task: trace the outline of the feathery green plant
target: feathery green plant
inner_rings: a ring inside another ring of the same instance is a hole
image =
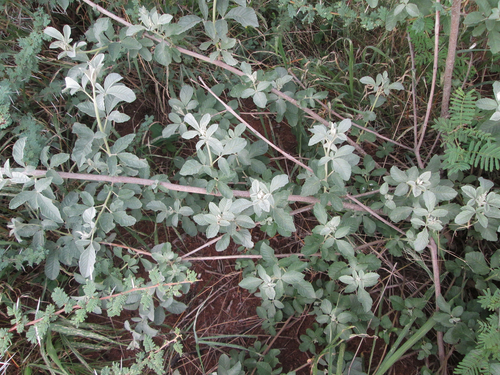
[[[451,173],[470,169],[472,167],[479,167],[486,171],[491,171],[500,169],[500,146],[490,134],[478,129],[478,123],[476,109],[477,96],[474,90],[465,92],[459,87],[451,97],[450,117],[446,119],[442,118],[438,118],[433,128],[441,133],[445,150],[444,159],[445,166]]]

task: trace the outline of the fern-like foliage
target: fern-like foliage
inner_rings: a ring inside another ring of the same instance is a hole
[[[479,297],[480,303],[483,308],[495,312],[488,317],[485,322],[478,322],[480,327],[478,332],[476,348],[468,353],[453,372],[458,375],[467,375],[490,374],[494,373],[491,368],[491,366],[497,367],[497,365],[500,360],[500,335],[499,316],[498,312],[500,307],[500,290],[496,290],[493,295],[490,289],[487,289],[484,296]]]
[[[445,150],[444,159],[444,164],[446,169],[453,173],[462,170],[468,170],[472,167],[478,167],[489,172],[500,169],[500,146],[489,133],[477,129],[476,110],[476,102],[477,98],[474,90],[466,92],[458,88],[451,97],[450,102],[450,117],[446,119],[440,118],[437,120],[433,128],[441,133]]]
[[[461,375],[475,375],[484,374],[489,366],[484,354],[481,350],[476,349],[469,352],[464,358],[454,371],[454,374]]]

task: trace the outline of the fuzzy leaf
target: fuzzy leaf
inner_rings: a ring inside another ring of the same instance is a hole
[[[299,282],[294,285],[300,295],[307,298],[311,298],[315,299],[316,298],[316,294],[312,285],[308,282],[304,280],[300,280]]]
[[[148,165],[144,159],[140,159],[135,155],[130,153],[124,152],[117,154],[117,155],[121,162],[125,164],[127,166],[134,168],[146,168]]]
[[[80,274],[85,278],[91,278],[93,273],[96,260],[96,253],[94,247],[91,242],[88,247],[81,253],[79,260],[79,266]]]
[[[249,7],[243,7],[239,6],[232,9],[226,14],[225,18],[233,19],[239,23],[244,27],[251,26],[256,28],[259,26],[257,16],[254,9]]]
[[[135,224],[136,223],[136,219],[132,216],[128,215],[125,211],[114,211],[113,214],[114,221],[123,226],[131,226]]]
[[[490,269],[485,260],[485,259],[484,255],[480,252],[470,252],[465,255],[465,260],[466,262],[475,274],[481,275],[485,275],[489,273]]]
[[[288,177],[286,174],[282,174],[282,175],[275,176],[272,180],[270,186],[270,192],[272,193],[280,188],[284,186],[288,183]]]
[[[163,41],[157,45],[154,52],[154,58],[157,62],[161,64],[161,65],[168,66],[170,65],[172,61],[172,57],[171,53],[170,48],[166,43],[167,42]]]
[[[314,214],[318,220],[319,223],[325,225],[328,220],[328,216],[325,208],[322,204],[318,203],[316,203],[313,210]]]
[[[415,250],[419,252],[424,250],[427,246],[429,242],[429,238],[428,231],[425,227],[421,232],[419,232],[414,242],[413,243]]]
[[[255,289],[260,286],[263,282],[263,280],[259,278],[253,277],[245,277],[239,284],[239,286],[245,289],[251,290]]]
[[[286,212],[281,208],[277,208],[273,210],[273,218],[278,226],[288,232],[295,232],[295,227],[294,223],[293,218],[290,214]]]
[[[282,275],[281,279],[286,283],[294,285],[300,282],[304,279],[304,275],[300,272],[294,271],[287,271]]]
[[[401,207],[397,207],[393,210],[390,211],[389,214],[390,219],[394,222],[398,222],[405,219],[413,212],[413,208],[411,207],[403,206]]]
[[[202,166],[199,162],[193,159],[190,159],[185,162],[181,169],[179,173],[183,176],[192,175],[196,175],[201,170]]]
[[[199,17],[194,15],[187,15],[189,16],[184,16],[179,19],[176,25],[177,25],[176,34],[178,35],[192,28],[202,21],[203,20]]]
[[[265,93],[263,92],[256,92],[253,96],[253,100],[255,105],[260,108],[265,108],[267,103],[267,97]]]
[[[13,147],[12,155],[17,164],[21,166],[25,166],[24,157],[24,150],[26,145],[27,137],[22,137],[16,141]]]
[[[302,187],[301,191],[301,195],[306,196],[312,196],[314,195],[320,190],[321,186],[321,182],[318,177],[314,176],[311,176],[306,179],[303,186]]]
[[[51,157],[50,162],[50,168],[55,168],[66,162],[69,158],[69,154],[64,153],[60,153]]]
[[[58,223],[62,223],[64,222],[61,217],[59,210],[53,203],[52,200],[46,197],[40,193],[37,193],[36,202],[41,212],[45,217]]]
[[[60,269],[60,265],[57,253],[57,251],[51,251],[49,255],[47,257],[45,263],[45,274],[49,280],[55,280],[59,274]]]

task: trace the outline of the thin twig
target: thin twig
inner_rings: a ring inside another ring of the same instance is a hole
[[[182,259],[189,262],[198,261],[223,260],[242,259],[262,259],[263,255],[253,254],[255,255],[247,254],[216,256],[194,257],[189,256],[207,247],[212,245],[222,238],[221,236],[213,240],[180,257]],[[146,256],[152,256],[152,253],[139,249],[128,246],[117,244],[116,243],[100,242],[100,244],[124,248]],[[284,258],[294,256],[301,258],[304,257],[321,257],[321,253],[317,253],[306,255],[299,253],[289,253],[285,254],[275,254],[276,258]],[[355,247],[354,250],[357,251],[362,250],[369,247],[387,242],[384,238],[383,240],[378,240]]]
[[[394,144],[400,147],[408,150],[413,151],[413,148],[409,147],[387,137],[382,135],[375,131],[351,121],[352,126],[356,127],[366,132],[373,134],[377,137]],[[338,119],[343,120],[346,118],[344,117],[332,109],[320,100],[315,98],[315,101],[331,114],[337,117]],[[295,78],[296,82],[300,84],[305,90],[306,88],[304,84],[299,80],[293,72],[292,73],[289,68],[288,72]]]
[[[201,77],[198,77],[204,88],[225,107],[228,112],[229,112],[242,123],[251,131],[258,137],[270,146],[280,153],[286,158],[292,161],[298,165],[309,171],[313,174],[313,170],[309,167],[277,146],[273,143],[269,141],[269,140],[256,130],[221,99],[208,87]]]
[[[367,206],[362,203],[352,196],[348,194],[344,197],[353,201],[359,206],[363,208],[363,209],[371,214],[382,222],[387,225],[404,235],[406,235],[406,233],[402,230],[393,224],[389,222],[383,218],[376,212]]]
[[[415,60],[413,44],[412,45],[410,34],[411,33],[407,32],[407,38],[409,46],[411,63],[411,75],[412,79],[411,83],[412,89],[411,93],[412,97],[413,111],[414,133],[414,146],[418,145],[418,127],[417,106],[416,99],[417,95],[416,90],[416,73]]]
[[[190,252],[179,257],[183,259],[197,252],[218,242],[223,236],[219,236],[219,237],[209,241],[201,246]]]

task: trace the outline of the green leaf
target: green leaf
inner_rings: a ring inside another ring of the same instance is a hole
[[[498,104],[495,100],[488,98],[485,98],[477,100],[476,105],[479,108],[485,110],[496,110],[498,105]]]
[[[14,198],[10,201],[9,206],[10,209],[16,209],[16,208],[30,200],[35,199],[36,201],[36,197],[37,193],[33,191],[23,191],[14,196]]]
[[[111,153],[116,154],[117,154],[125,150],[132,142],[135,137],[135,136],[136,135],[133,133],[126,135],[117,139],[114,144],[111,148]]]
[[[229,140],[224,144],[224,148],[222,154],[222,155],[226,155],[235,154],[242,151],[246,146],[247,145],[247,141],[245,139],[241,138],[234,138]]]
[[[354,257],[355,253],[354,254],[354,249],[350,243],[346,241],[342,240],[336,240],[335,243],[339,251],[343,256],[347,258],[351,258]]]
[[[457,194],[457,191],[451,187],[447,186],[439,185],[429,190],[432,192],[436,195],[436,198],[440,201],[447,200],[451,200],[455,198]]]
[[[216,244],[216,251],[219,252],[224,250],[229,246],[230,240],[230,235],[227,233],[222,236],[222,237]]]
[[[220,181],[218,181],[217,186],[218,189],[221,194],[224,198],[231,199],[233,198],[233,192],[230,187],[226,184]]]
[[[176,34],[178,35],[192,28],[202,21],[203,20],[199,17],[194,15],[188,15],[180,18],[177,23],[177,27]]]
[[[39,208],[42,215],[49,219],[54,221],[58,223],[62,223],[64,222],[61,217],[59,210],[54,204],[51,199],[46,197],[40,193],[36,193],[36,202]]]
[[[463,210],[456,216],[455,221],[455,223],[461,225],[468,223],[475,214],[475,211],[473,210]]]
[[[405,8],[408,14],[412,17],[418,17],[420,14],[420,12],[416,4],[410,3],[408,3]]]
[[[294,271],[288,271],[283,274],[281,278],[284,282],[289,284],[294,285],[301,282],[304,278],[304,274],[300,272]]]
[[[259,26],[257,17],[254,9],[249,7],[243,7],[239,6],[232,9],[225,15],[225,18],[233,19],[239,23],[244,27],[251,26],[256,28]]]
[[[208,14],[209,10],[207,4],[206,5],[206,0],[198,0],[198,4],[201,12],[202,12],[203,17],[206,21],[208,18]]]
[[[156,61],[162,65],[166,66],[170,65],[172,61],[172,57],[171,53],[170,48],[165,41],[161,41],[156,47],[154,53],[154,57],[155,61]]]
[[[65,153],[58,153],[60,154],[53,155],[50,160],[50,168],[55,168],[66,162],[69,158],[70,157],[69,154]]]
[[[320,224],[324,225],[326,224],[328,220],[328,216],[325,208],[322,204],[318,203],[316,203],[313,210],[315,216]]]
[[[359,291],[358,289],[357,297],[358,301],[362,304],[364,311],[366,312],[370,311],[373,303],[373,301],[370,295],[366,290],[362,289],[360,289]]]
[[[296,229],[294,223],[293,218],[290,214],[286,212],[281,208],[275,208],[273,211],[273,218],[277,225],[284,230],[288,232],[295,232]]]
[[[148,165],[144,159],[139,159],[136,155],[129,153],[120,153],[116,155],[120,160],[123,163],[127,166],[134,168],[146,168]]]
[[[123,39],[122,38],[121,44],[124,49],[131,51],[137,51],[141,49],[142,48],[142,44],[139,41],[132,37],[127,37]]]
[[[288,183],[288,177],[286,174],[282,174],[282,175],[275,176],[272,180],[270,186],[270,192],[272,193],[280,188],[284,186]]]
[[[23,137],[18,139],[15,143],[13,147],[12,155],[17,164],[21,166],[25,166],[24,157],[24,150],[26,145],[27,137]]]
[[[86,126],[77,122],[73,126],[72,132],[78,136],[78,138],[76,142],[72,152],[71,159],[76,162],[80,168],[87,160],[87,155],[91,154],[95,133]]]
[[[125,211],[116,211],[112,213],[115,222],[122,226],[131,226],[135,224],[136,223],[136,219],[132,216],[128,215]]]
[[[134,92],[129,88],[124,85],[120,84],[119,85],[115,85],[110,87],[106,92],[107,95],[111,95],[123,101],[130,103],[136,100],[136,97]]]
[[[398,183],[405,182],[409,179],[408,178],[405,172],[402,171],[398,168],[394,166],[390,169],[390,174],[393,179]]]
[[[480,252],[470,252],[465,255],[465,260],[466,262],[475,274],[481,275],[485,275],[489,273],[490,269],[486,262],[484,255]]]
[[[374,79],[368,76],[367,76],[360,78],[360,82],[365,85],[369,85],[375,87],[376,85],[376,83]]]
[[[427,228],[425,228],[420,232],[419,232],[414,242],[413,243],[415,250],[419,252],[424,250],[427,246],[429,242],[429,237]]]
[[[315,176],[311,176],[307,178],[306,178],[304,183],[301,189],[301,195],[306,196],[312,196],[316,194],[317,194],[321,187],[321,182],[319,178]]]
[[[267,97],[265,93],[263,92],[256,92],[253,96],[253,100],[255,105],[260,108],[265,108],[267,103]]]
[[[45,264],[45,274],[47,278],[51,280],[55,280],[59,274],[60,268],[59,259],[56,251],[52,250],[49,254],[46,259]]]
[[[472,12],[467,14],[465,18],[464,23],[466,25],[475,25],[483,21],[485,18],[482,13],[483,12],[475,11],[477,12]]]
[[[339,174],[341,178],[345,181],[349,180],[351,175],[351,165],[345,160],[341,158],[337,158],[332,160],[333,169]]]
[[[64,290],[58,287],[56,287],[53,292],[51,296],[54,301],[59,308],[63,306],[68,303],[69,299],[68,295],[64,292]]]
[[[488,46],[490,47],[491,51],[493,54],[497,54],[500,50],[500,32],[491,29],[488,35]]]
[[[243,288],[246,289],[251,290],[255,289],[260,286],[263,282],[263,280],[259,278],[253,277],[245,277],[238,285]]]
[[[186,161],[179,172],[182,176],[193,175],[195,175],[199,173],[202,167],[202,165],[197,161],[193,159],[191,159]]]
[[[79,260],[79,266],[80,274],[85,278],[91,278],[93,273],[96,260],[96,253],[92,241],[87,248],[81,253]]]
[[[240,215],[236,217],[236,223],[241,227],[250,229],[255,227],[255,223],[249,216],[245,215]]]
[[[407,218],[413,211],[413,207],[401,206],[403,207],[397,207],[393,210],[390,211],[389,214],[390,219],[394,222],[398,222],[403,220]]]
[[[141,25],[132,25],[126,28],[126,36],[130,37],[145,29],[145,27]]]
[[[297,283],[294,286],[297,290],[300,295],[304,297],[309,298],[315,299],[316,298],[316,294],[312,285],[312,284],[304,280],[302,280]]]
[[[376,223],[371,219],[367,216],[363,216],[363,223],[364,229],[366,234],[374,234],[376,230]]]
[[[50,177],[45,178],[37,179],[35,182],[35,191],[39,193],[40,193],[49,188],[52,182],[52,178]]]
[[[262,254],[262,258],[265,262],[272,263],[277,263],[277,259],[274,252],[273,248],[272,248],[268,245],[264,243],[261,245],[260,252],[261,256]]]
[[[450,305],[441,294],[436,299],[437,304],[440,310],[449,314],[451,313],[451,310]]]
[[[115,228],[114,219],[113,213],[105,212],[103,213],[102,213],[98,221],[98,224],[101,229],[107,234],[108,233]]]

